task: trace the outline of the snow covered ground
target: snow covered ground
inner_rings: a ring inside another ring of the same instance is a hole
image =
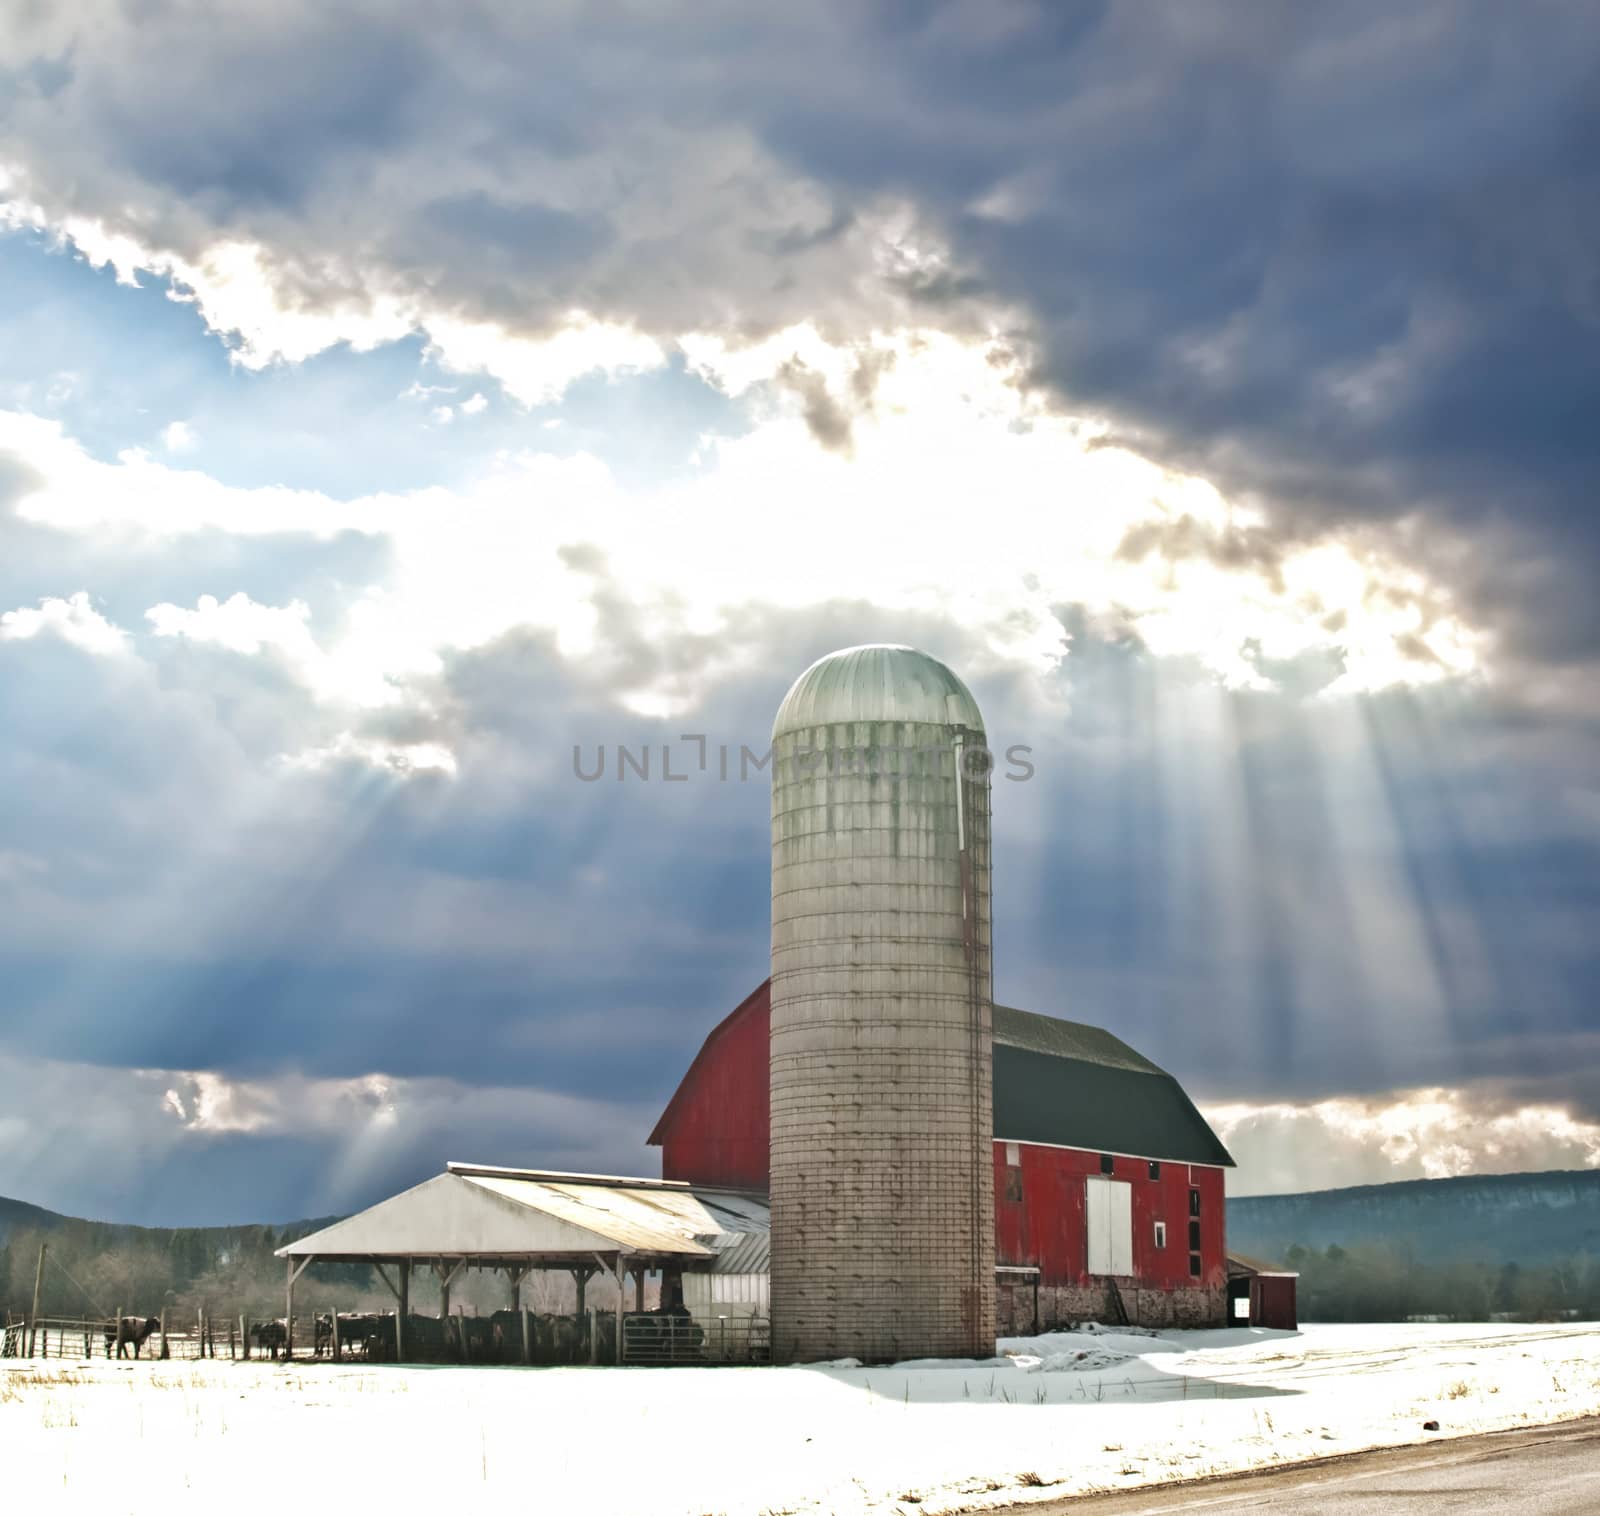
[[[1102,1330],[1005,1340],[1001,1360],[872,1368],[544,1370],[207,1363],[0,1363],[0,1457],[8,1507],[19,1510],[89,1507],[171,1513],[240,1507],[409,1511],[482,1507],[591,1516],[766,1516],[778,1513],[947,1513],[1193,1476],[1600,1412],[1600,1326],[1420,1325],[1312,1326],[1297,1334],[1249,1330],[1152,1334]]]

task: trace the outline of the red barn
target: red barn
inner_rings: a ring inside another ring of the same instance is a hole
[[[1086,1319],[1160,1325],[1222,1325],[1227,1315],[1228,1269],[1225,1247],[1224,1172],[1234,1162],[1175,1079],[1108,1032],[1088,1026],[995,1005],[993,1020],[994,1143],[998,1326],[1002,1333],[1037,1330]],[[768,1182],[769,1090],[768,1079],[769,985],[765,982],[711,1032],[648,1139],[662,1150],[662,1177],[700,1184],[765,1190]]]

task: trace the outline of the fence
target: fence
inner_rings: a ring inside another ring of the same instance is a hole
[[[231,1358],[237,1355],[241,1328],[239,1318],[218,1321],[201,1314],[180,1330],[163,1315],[145,1318],[125,1316],[119,1340],[116,1318],[39,1317],[30,1324],[25,1317],[8,1317],[0,1337],[0,1358],[83,1359],[121,1357],[167,1359]]]
[[[286,1320],[200,1313],[180,1323],[169,1313],[147,1318],[125,1316],[119,1345],[116,1319],[40,1317],[30,1325],[25,1318],[7,1318],[0,1336],[0,1358],[84,1359],[121,1357],[151,1360],[337,1359],[393,1363],[400,1355],[394,1313],[323,1312]],[[507,1311],[480,1316],[459,1313],[447,1319],[409,1314],[404,1321],[404,1361],[494,1364],[609,1364],[617,1361],[615,1315],[591,1310],[581,1317]],[[763,1316],[726,1316],[700,1321],[680,1312],[628,1313],[623,1319],[622,1362],[633,1365],[763,1363],[770,1362],[770,1322]]]
[[[720,1316],[709,1321],[678,1312],[631,1313],[624,1317],[622,1362],[633,1365],[770,1363],[770,1320],[760,1316]]]

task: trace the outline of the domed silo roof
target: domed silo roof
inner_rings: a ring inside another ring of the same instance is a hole
[[[774,740],[788,732],[841,723],[894,721],[959,726],[983,733],[983,720],[976,701],[962,680],[946,664],[923,652],[905,645],[872,644],[835,651],[816,661],[795,681],[777,711],[772,734]]]

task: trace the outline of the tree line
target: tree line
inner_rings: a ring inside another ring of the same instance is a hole
[[[155,1229],[73,1220],[48,1228],[18,1228],[0,1246],[0,1315],[23,1316],[31,1305],[41,1242],[48,1248],[40,1295],[41,1318],[108,1319],[118,1311],[144,1317],[166,1310],[174,1321],[192,1320],[201,1308],[210,1316],[275,1319],[284,1313],[286,1261],[273,1255],[276,1249],[329,1223],[325,1218],[285,1226]],[[315,1263],[305,1271],[295,1289],[308,1310],[391,1311],[396,1303],[388,1288],[368,1265]],[[450,1297],[470,1314],[491,1312],[509,1305],[510,1281],[490,1271],[470,1271],[454,1283]],[[523,1286],[523,1301],[532,1311],[566,1313],[576,1308],[576,1283],[565,1271],[532,1274]],[[418,1268],[412,1282],[412,1310],[432,1314],[438,1298],[426,1270]],[[607,1310],[615,1301],[615,1284],[604,1274],[589,1280],[585,1304]],[[647,1305],[654,1303],[654,1285],[647,1291]]]
[[[1433,1316],[1462,1321],[1487,1320],[1497,1316],[1534,1321],[1575,1315],[1581,1319],[1600,1319],[1600,1260],[1581,1252],[1545,1265],[1526,1266],[1513,1262],[1497,1264],[1458,1258],[1434,1260],[1420,1254],[1413,1244],[1390,1245],[1330,1246],[1321,1251],[1296,1244],[1284,1254],[1285,1267],[1298,1272],[1297,1301],[1300,1319],[1313,1322],[1374,1322]]]

